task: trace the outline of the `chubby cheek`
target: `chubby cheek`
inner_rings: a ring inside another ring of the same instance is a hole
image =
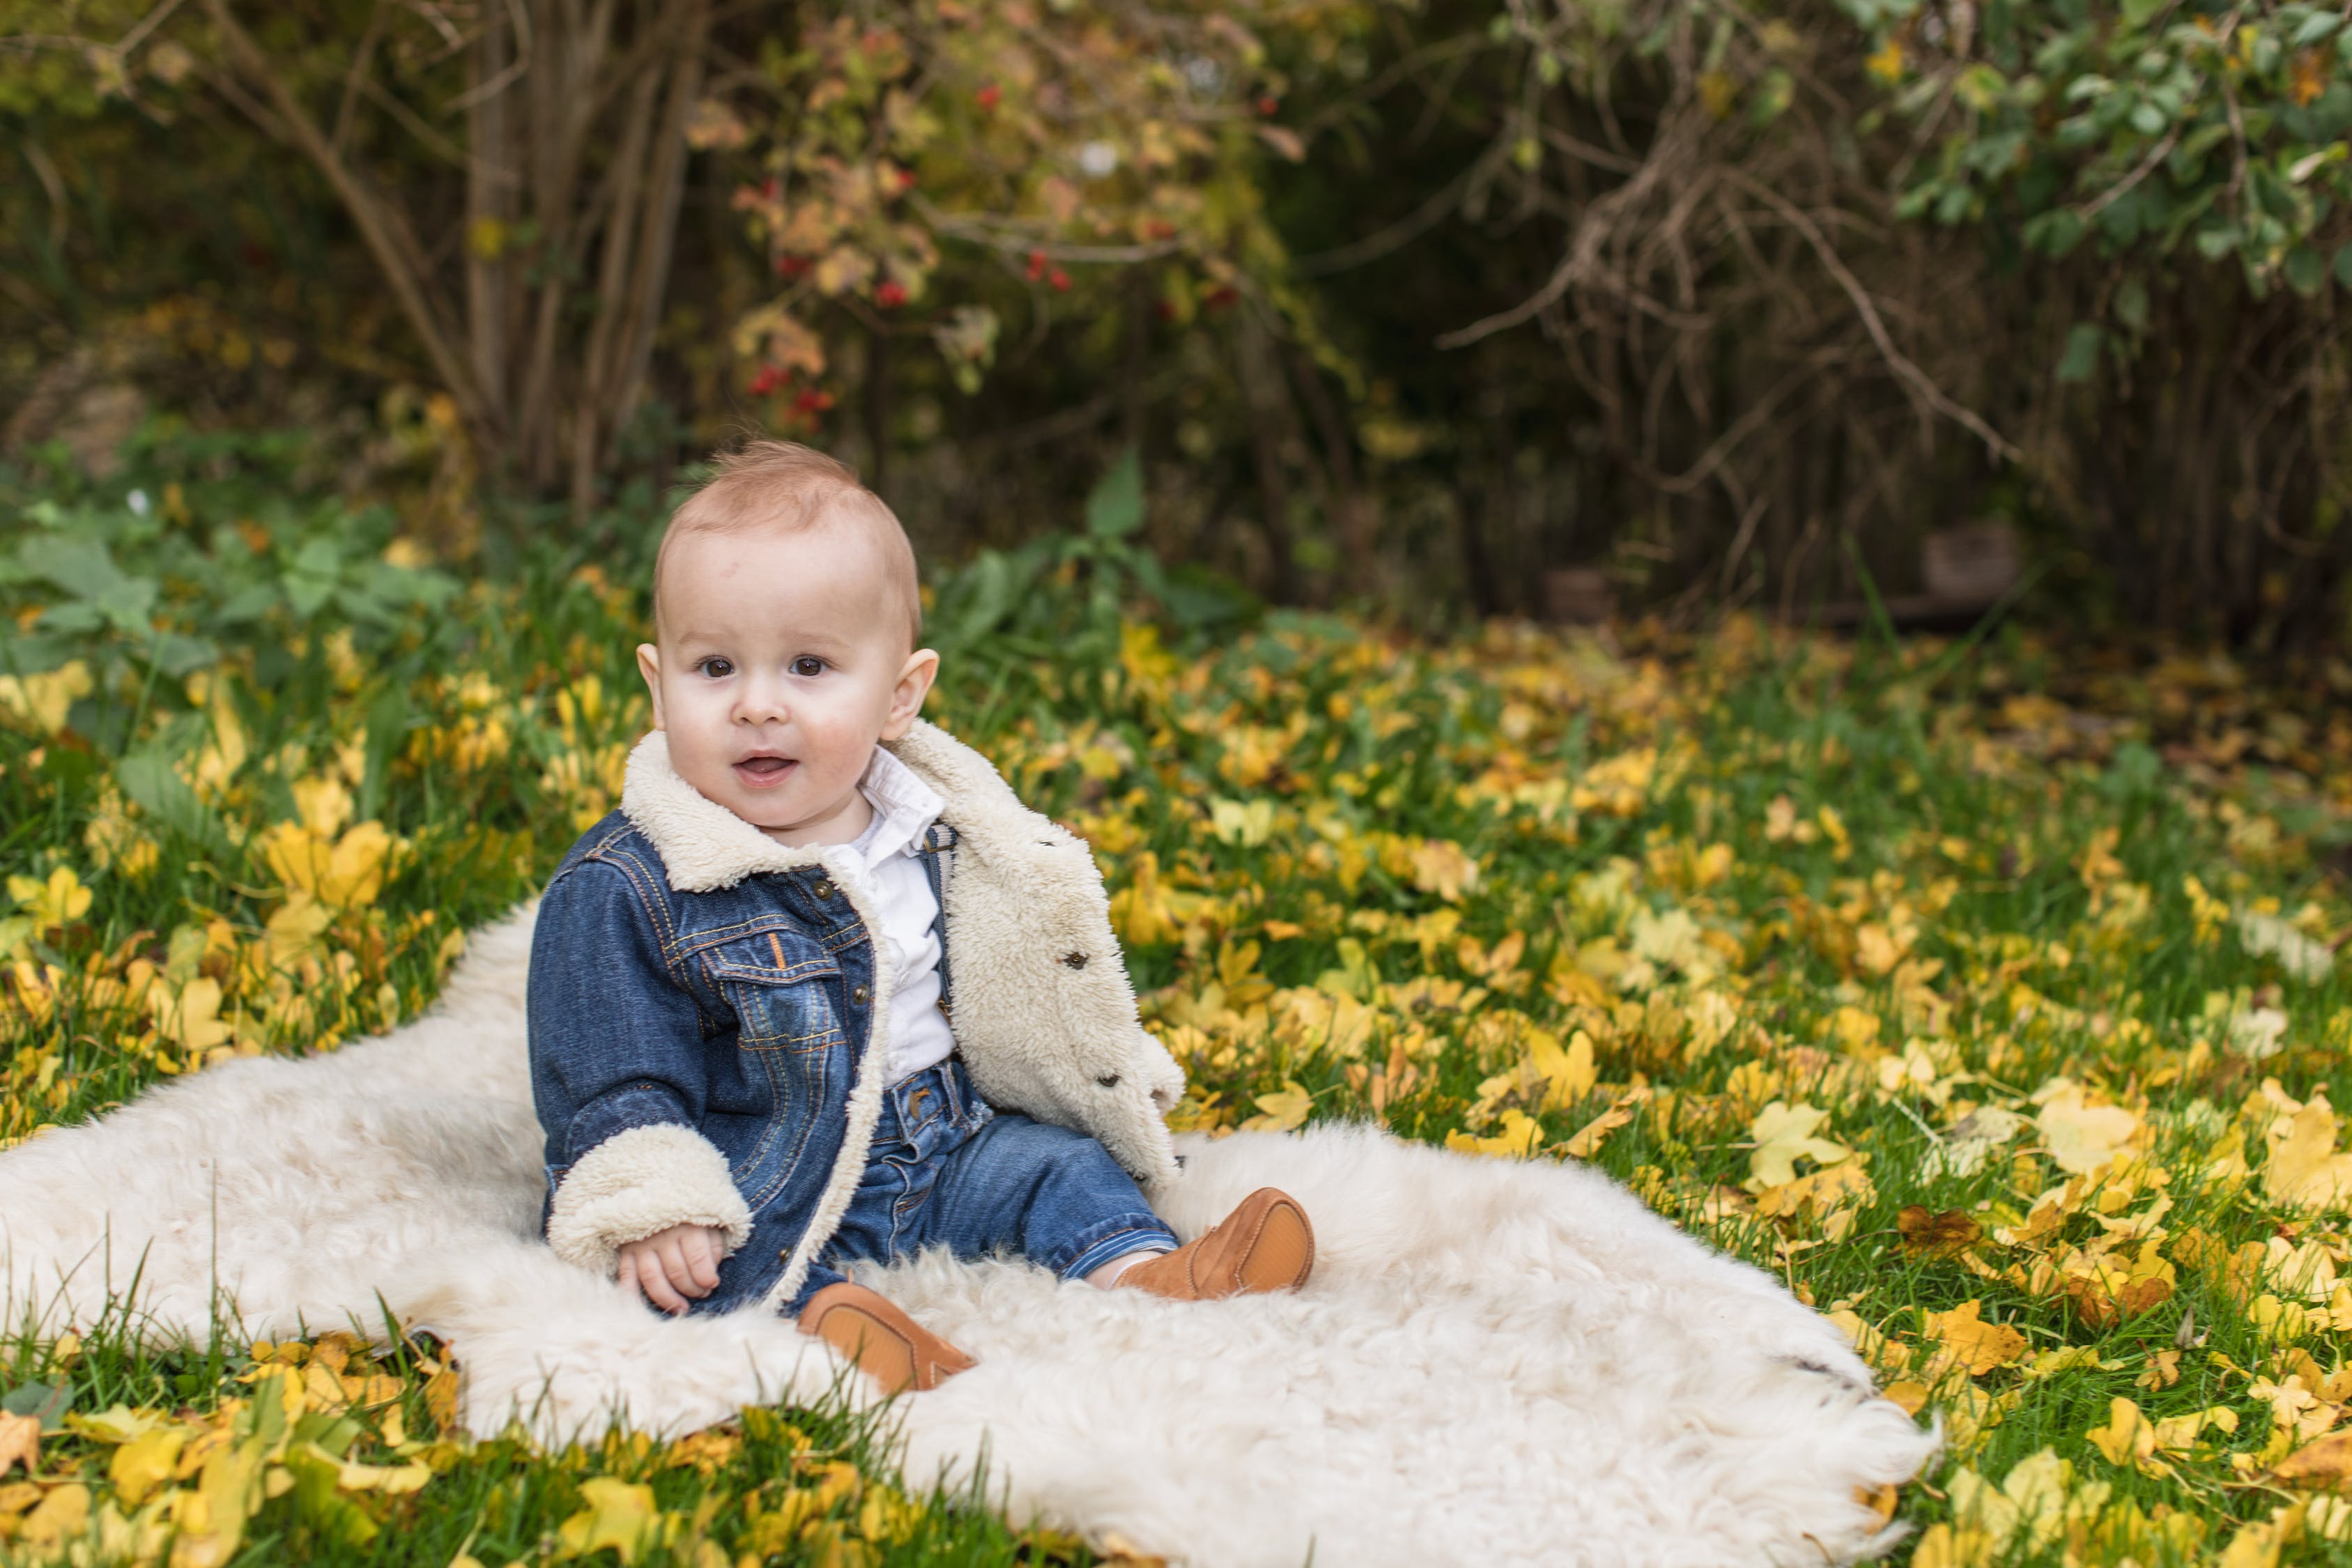
[[[731,784],[732,737],[730,707],[716,692],[675,687],[664,688],[663,714],[672,767],[687,781],[707,795],[713,795]]]
[[[813,780],[841,787],[855,782],[866,766],[880,726],[854,704],[840,702],[821,705],[805,704],[796,716],[801,763]]]

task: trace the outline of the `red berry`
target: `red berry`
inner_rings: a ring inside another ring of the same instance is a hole
[[[1279,107],[1278,100],[1270,94],[1259,97],[1256,107],[1261,115],[1269,117],[1277,112]]]
[[[1057,268],[1052,270],[1047,279],[1048,282],[1053,289],[1058,291],[1067,291],[1071,286],[1071,280],[1066,272]]]
[[[1177,312],[1174,302],[1166,299],[1160,299],[1154,302],[1154,314],[1160,321],[1170,321],[1175,320]]]
[[[904,304],[909,296],[904,285],[894,279],[882,282],[876,290],[875,299],[877,305],[885,309],[893,309]]]
[[[776,392],[790,380],[789,373],[782,367],[772,364],[762,367],[751,383],[751,393],[756,396],[767,396]]]
[[[778,255],[773,261],[773,269],[779,275],[788,279],[798,278],[808,270],[812,264],[807,258],[786,253]]]
[[[793,405],[795,413],[803,414],[822,412],[831,408],[835,401],[829,393],[813,389],[803,391],[795,399]]]
[[[901,194],[913,188],[918,182],[916,174],[909,169],[898,169],[895,176],[897,191]]]
[[[1026,259],[1026,278],[1034,283],[1045,276],[1048,264],[1046,253],[1042,250],[1031,250]]]
[[[982,110],[992,110],[1001,101],[1003,95],[1001,87],[994,83],[991,83],[980,89],[975,95],[975,101]]]
[[[1238,298],[1237,290],[1230,284],[1219,284],[1203,296],[1203,303],[1212,308],[1221,308],[1230,305]]]

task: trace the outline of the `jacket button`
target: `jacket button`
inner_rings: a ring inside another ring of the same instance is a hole
[[[853,990],[851,997],[854,1004],[862,1006],[870,1002],[871,993],[869,986],[861,984]]]
[[[830,900],[835,894],[835,885],[828,879],[820,879],[813,886],[812,890],[816,898],[822,900]]]

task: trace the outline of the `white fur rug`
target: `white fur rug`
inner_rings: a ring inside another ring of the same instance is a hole
[[[1859,1494],[1915,1475],[1936,1441],[1883,1399],[1840,1333],[1767,1276],[1684,1237],[1601,1175],[1575,1166],[1487,1161],[1402,1143],[1367,1128],[1187,1142],[1188,1173],[1162,1207],[1189,1237],[1262,1184],[1297,1194],[1318,1225],[1318,1268],[1302,1293],[1192,1305],[1062,1283],[1028,1265],[929,1259],[865,1277],[980,1360],[974,1371],[899,1405],[908,1479],[964,1476],[982,1456],[1009,1512],[1218,1568],[1306,1563],[1817,1563],[1864,1557],[1893,1543]],[[158,1090],[103,1119],[0,1153],[0,1244],[11,1322],[34,1310],[50,1331],[91,1320],[138,1276],[137,1305],[154,1336],[205,1336],[215,1308],[252,1337],[382,1322],[377,1300],[455,1344],[468,1426],[489,1436],[518,1414],[548,1440],[600,1430],[614,1417],[668,1436],[722,1419],[746,1403],[821,1399],[841,1373],[831,1353],[772,1318],[664,1321],[554,1258],[535,1236],[541,1181],[523,1050],[529,909],[478,933],[435,1012],[387,1036],[308,1060],[240,1060]]]

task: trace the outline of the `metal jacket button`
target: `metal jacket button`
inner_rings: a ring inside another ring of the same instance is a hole
[[[820,879],[814,885],[812,890],[816,898],[822,900],[829,900],[835,895],[835,885],[828,879]]]
[[[862,1006],[870,1002],[871,993],[868,986],[861,984],[853,990],[851,997],[854,1004]]]

